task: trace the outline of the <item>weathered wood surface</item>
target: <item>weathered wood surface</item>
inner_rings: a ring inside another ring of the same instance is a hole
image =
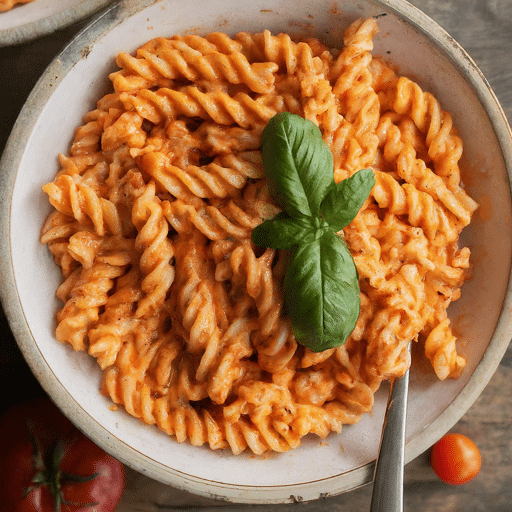
[[[496,373],[480,397],[453,429],[471,437],[480,447],[483,458],[483,468],[477,479],[462,487],[451,487],[440,482],[430,469],[426,452],[405,467],[405,509],[431,512],[512,512],[512,348],[509,348]],[[411,0],[413,4],[422,9],[450,33],[466,50],[477,63],[495,91],[510,122],[512,117],[512,0]],[[126,491],[117,512],[168,512],[182,510],[236,511],[248,510],[256,512],[272,510],[313,512],[326,511],[360,512],[369,509],[371,488],[367,486],[342,495],[315,502],[275,506],[252,506],[224,503],[203,498],[163,485],[133,471],[129,471]],[[0,50],[0,151],[4,146],[11,128],[22,105],[36,81],[52,58],[82,26],[78,25],[28,44]],[[19,353],[4,318],[0,316],[0,412],[8,404],[40,391]]]

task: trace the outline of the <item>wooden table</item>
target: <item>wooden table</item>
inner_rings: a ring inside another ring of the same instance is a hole
[[[458,512],[512,512],[512,347],[507,352],[491,382],[471,408],[453,429],[471,437],[481,449],[483,460],[482,471],[475,480],[461,487],[451,487],[439,481],[428,466],[428,452],[421,455],[405,467],[405,507],[407,511]],[[411,0],[414,4],[444,27],[471,55],[489,81],[500,101],[510,122],[512,118],[512,0]],[[314,502],[279,506],[250,506],[224,503],[203,498],[166,486],[128,469],[127,488],[117,512],[168,512],[181,510],[282,511],[300,511],[304,512],[333,511],[356,512],[368,510],[372,486],[366,486],[349,493]],[[82,23],[29,43],[0,50],[0,150],[2,149],[22,105],[36,81],[52,58],[74,35],[85,24]],[[0,411],[12,403],[42,392],[19,352],[4,318],[0,314]]]

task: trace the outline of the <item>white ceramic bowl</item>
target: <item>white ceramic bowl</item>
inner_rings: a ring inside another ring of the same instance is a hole
[[[285,454],[259,458],[244,454],[235,456],[177,443],[155,428],[146,426],[121,410],[109,411],[110,402],[99,395],[100,372],[94,360],[54,341],[55,290],[60,277],[46,248],[39,243],[40,228],[50,208],[40,186],[53,178],[57,168],[56,154],[67,151],[74,131],[83,116],[106,91],[108,73],[115,69],[115,55],[120,51],[130,51],[155,36],[187,32],[202,33],[219,30],[235,33],[240,30],[304,33],[321,36],[336,47],[344,28],[357,17],[379,16],[380,30],[373,53],[385,55],[400,65],[400,73],[413,76],[425,88],[433,92],[446,110],[451,112],[465,142],[466,183],[470,194],[482,205],[462,237],[473,253],[474,277],[464,285],[462,298],[450,307],[450,314],[461,335],[469,365],[458,380],[438,381],[433,375],[412,369],[406,451],[407,462],[418,455],[454,425],[476,399],[496,369],[512,335],[510,289],[512,213],[509,175],[512,170],[512,146],[510,129],[492,91],[470,58],[439,26],[415,8],[400,0],[339,0],[334,10],[331,0],[295,0],[291,10],[289,0],[254,0],[242,3],[238,0],[122,1],[95,21],[54,61],[32,93],[17,122],[1,162],[1,275],[3,304],[14,333],[34,373],[62,410],[95,442],[132,467],[160,481],[202,495],[249,503],[281,503],[297,500],[310,500],[347,491],[371,480],[374,459],[377,453],[387,394],[384,388],[377,394],[374,412],[321,444],[317,438],[308,438],[301,447]]]
[[[109,4],[112,0],[36,0],[26,4],[19,4],[9,11],[0,12],[0,46],[5,46],[22,43],[66,27],[91,15]]]

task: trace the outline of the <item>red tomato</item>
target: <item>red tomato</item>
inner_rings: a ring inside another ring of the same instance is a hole
[[[47,397],[41,397],[10,408],[0,418],[0,467],[3,473],[0,479],[0,494],[2,501],[2,510],[13,512],[112,512],[118,503],[124,489],[125,472],[122,464],[102,450],[73,426]]]
[[[452,485],[460,485],[468,482],[477,476],[480,470],[482,462],[480,451],[474,442],[467,437],[461,434],[452,433],[444,436],[432,447],[430,455],[430,461],[432,469],[441,480]]]

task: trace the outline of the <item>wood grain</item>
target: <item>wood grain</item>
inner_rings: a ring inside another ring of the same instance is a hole
[[[427,451],[405,467],[405,511],[443,512],[510,512],[512,508],[512,444],[511,440],[512,418],[512,350],[510,346],[497,371],[486,388],[476,402],[452,430],[466,434],[476,442],[482,451],[483,465],[480,475],[473,481],[461,487],[451,487],[439,481],[430,469]],[[512,116],[512,0],[411,0],[412,4],[418,7],[440,24],[464,47],[480,68],[493,88],[510,122]],[[308,512],[331,511],[356,512],[369,510],[371,487],[366,486],[346,494],[313,502],[276,506],[248,506],[225,503],[204,498],[159,483],[129,469],[126,491],[117,512],[168,512],[185,510],[234,511],[295,511]],[[0,150],[2,149],[23,103],[37,80],[53,57],[85,23],[82,23],[24,45],[0,49],[0,133]],[[3,392],[0,401],[0,412],[10,404],[42,391],[28,369],[13,339],[5,318],[0,313],[0,388]]]

